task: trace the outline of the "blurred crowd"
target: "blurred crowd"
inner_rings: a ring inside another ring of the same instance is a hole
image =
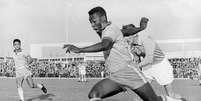
[[[61,63],[57,62],[57,63],[42,61],[37,61],[37,59],[31,63],[28,67],[32,72],[34,77],[52,77],[71,78],[77,78],[79,74],[79,68],[78,66],[83,62],[79,61],[66,63]],[[171,58],[169,60],[174,69],[173,73],[175,78],[188,78],[193,79],[198,78],[199,63],[200,65],[201,63],[201,58]],[[101,76],[101,72],[103,72],[104,76],[105,77],[109,75],[109,72],[108,72],[106,67],[105,66],[104,61],[100,61],[96,60],[97,61],[85,61],[84,63],[86,67],[86,76],[89,78],[100,78]],[[15,72],[14,63],[12,59],[6,61],[0,62],[0,76],[13,77],[15,77]]]
[[[169,59],[170,62],[174,69],[174,77],[177,78],[187,78],[194,79],[199,78],[198,73],[199,70],[200,72],[199,68],[199,64],[201,64],[201,58],[176,58],[172,59]]]

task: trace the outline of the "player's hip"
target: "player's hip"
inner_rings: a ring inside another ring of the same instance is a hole
[[[147,81],[145,77],[142,73],[142,72],[138,70],[138,69],[134,67],[134,68],[128,66],[128,67],[121,69],[116,72],[111,73],[110,77],[108,78],[123,85],[127,85],[135,89],[136,88],[140,87],[141,86],[146,83],[147,83]]]
[[[26,68],[22,68],[20,69],[19,69],[15,71],[16,75],[16,78],[21,77],[25,77],[31,75],[32,75],[31,71]]]

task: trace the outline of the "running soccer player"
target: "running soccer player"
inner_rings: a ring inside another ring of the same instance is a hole
[[[109,97],[126,90],[125,88],[129,88],[130,89],[136,93],[145,101],[166,101],[159,97],[157,96],[153,90],[151,86],[145,79],[142,73],[136,68],[134,62],[133,64],[132,59],[128,49],[128,44],[124,41],[124,36],[129,36],[129,33],[123,34],[119,28],[117,27],[112,23],[107,20],[107,18],[105,10],[101,7],[96,7],[94,8],[93,8],[88,12],[89,16],[89,20],[93,29],[98,34],[102,41],[93,45],[87,47],[81,48],[79,48],[73,45],[69,44],[64,45],[63,48],[67,48],[67,52],[81,53],[92,52],[97,52],[104,51],[104,54],[106,65],[111,73],[109,78],[106,78],[96,83],[91,90],[88,95],[90,101],[102,101],[103,98]],[[136,30],[136,33],[140,31],[145,29],[146,27],[147,20],[142,18],[139,30]]]
[[[21,101],[25,101],[24,98],[22,86],[25,79],[27,83],[30,88],[39,88],[44,92],[42,93],[47,93],[47,90],[43,84],[35,83],[32,78],[32,73],[27,69],[29,64],[33,61],[32,60],[30,56],[21,49],[21,41],[18,39],[14,39],[13,42],[14,49],[13,58],[15,64],[16,80],[17,88],[20,100]]]
[[[173,74],[173,69],[171,65],[163,52],[160,48],[158,44],[149,36],[142,35],[140,34],[136,34],[127,39],[128,40],[129,40],[131,47],[131,51],[135,58],[137,56],[138,58],[133,59],[140,59],[136,60],[139,61],[138,68],[142,69],[142,71],[144,74],[150,81],[155,80],[161,85],[163,85],[168,96],[167,97],[173,101],[185,101],[185,99],[180,96],[173,91],[171,83],[172,83],[174,79]],[[130,30],[132,26],[134,29],[135,27],[135,26],[128,25],[123,27],[125,30],[127,26]],[[143,57],[143,59],[141,59],[139,58]]]

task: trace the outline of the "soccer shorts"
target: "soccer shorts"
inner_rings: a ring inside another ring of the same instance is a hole
[[[151,67],[145,70],[142,70],[145,76],[150,80],[155,80],[161,85],[166,85],[172,83],[174,79],[173,72],[173,68],[169,62],[167,58],[164,58],[160,63],[152,65]]]
[[[28,76],[32,75],[31,71],[30,71],[26,68],[21,68],[23,69],[16,70],[16,78],[22,78],[20,77],[26,78]]]
[[[111,74],[109,78],[110,79],[120,84],[121,85],[123,86],[121,87],[125,87],[133,89],[133,90],[138,88],[142,86],[146,83],[147,83],[147,81],[145,77],[142,72],[135,67],[131,65],[130,65],[126,66],[127,67],[121,69],[116,72],[112,73]]]

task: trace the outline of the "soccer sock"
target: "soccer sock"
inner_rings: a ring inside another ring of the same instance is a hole
[[[92,98],[88,101],[102,101],[102,99],[100,98]]]
[[[38,83],[37,86],[37,87],[41,89],[43,86],[43,85]]]
[[[20,87],[21,88],[16,88],[18,89],[18,93],[20,98],[20,100],[24,101],[23,89]]]

